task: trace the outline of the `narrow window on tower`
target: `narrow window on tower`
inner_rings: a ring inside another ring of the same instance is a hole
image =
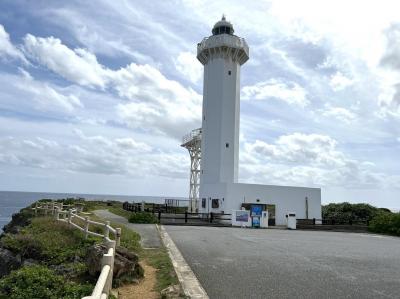
[[[229,75],[231,75],[231,71],[229,69],[228,74]]]
[[[229,148],[229,143],[226,143],[226,148]]]

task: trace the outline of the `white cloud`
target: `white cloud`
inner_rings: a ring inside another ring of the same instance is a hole
[[[154,151],[152,147],[144,142],[138,141],[130,137],[110,138],[100,135],[88,136],[79,130],[74,130],[79,139],[71,142],[58,142],[39,137],[28,139],[23,139],[12,137],[4,138],[0,138],[0,147],[2,151],[0,155],[0,164],[45,169],[53,169],[77,172],[100,174],[116,175],[141,178],[150,176],[173,177],[187,177],[189,173],[189,161],[186,154],[181,154],[164,152],[160,150]]]
[[[31,57],[48,68],[66,79],[79,84],[89,86],[96,86],[104,88],[107,82],[107,70],[97,62],[96,56],[83,49],[76,49],[72,50],[63,44],[62,44],[60,39],[52,37],[42,38],[27,34],[24,39],[24,50]]]
[[[274,79],[271,79],[263,82],[259,82],[254,85],[250,86],[244,86],[242,89],[242,98],[245,100],[260,100],[275,99],[283,101],[289,104],[297,105],[303,107],[309,105],[309,101],[306,97],[306,91],[301,86],[294,82],[285,82]]]
[[[111,70],[98,63],[96,56],[83,49],[72,50],[62,44],[60,40],[52,37],[46,38],[37,38],[28,34],[25,38],[25,48],[37,61],[70,81],[83,85],[95,86],[103,88],[107,86],[114,89],[120,97],[130,100],[124,104],[118,104],[117,110],[122,122],[133,128],[138,128],[179,137],[187,131],[197,127],[200,121],[201,109],[201,96],[191,88],[186,88],[176,81],[167,79],[160,71],[149,65],[140,65],[132,63],[118,70]]]
[[[350,158],[337,148],[338,142],[329,136],[314,134],[309,134],[293,133],[295,134],[281,136],[272,144],[257,140],[253,143],[246,143],[244,146],[245,151],[241,157],[241,169],[243,168],[241,175],[247,181],[282,185],[287,184],[321,186],[344,186],[348,188],[369,188],[378,186],[384,187],[389,179],[393,181],[396,176],[388,175],[377,171],[373,163],[366,161],[360,161]]]
[[[118,114],[124,123],[133,128],[140,128],[147,131],[154,131],[170,135],[179,139],[182,135],[196,127],[200,124],[201,112],[201,96],[191,88],[185,88],[179,83],[175,81],[167,79],[160,71],[148,65],[142,65],[130,64],[130,65],[114,73],[113,78],[114,85],[120,96],[129,99],[131,102],[124,104],[119,104],[117,108]]]
[[[334,107],[328,104],[326,104],[324,109],[321,110],[322,115],[326,117],[333,118],[342,122],[346,124],[348,124],[356,120],[357,119],[357,115],[351,111],[345,108],[341,107]]]
[[[354,83],[354,81],[345,76],[340,72],[336,72],[335,74],[331,76],[330,81],[330,85],[334,91],[339,91],[344,89],[350,86]]]
[[[4,26],[0,24],[0,58],[5,57],[9,57],[17,59],[19,59],[25,63],[27,63],[27,61],[23,54],[11,43],[9,34],[6,32]]]
[[[55,89],[55,88],[44,82],[34,80],[32,76],[26,71],[20,68],[22,74],[22,78],[12,83],[17,88],[28,93],[36,103],[36,107],[41,110],[46,111],[60,111],[64,113],[69,113],[73,112],[77,108],[83,108],[83,104],[81,102],[78,97],[72,94],[66,95]]]
[[[203,71],[203,67],[199,61],[197,60],[196,55],[195,55],[190,52],[180,52],[175,62],[176,69],[187,79],[193,83],[198,83],[202,77]]]

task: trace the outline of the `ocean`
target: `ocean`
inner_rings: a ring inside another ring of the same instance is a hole
[[[124,202],[126,201],[131,202],[140,202],[144,201],[154,203],[164,203],[164,198],[185,199],[180,197],[170,197],[148,196],[139,196],[117,195],[82,194],[68,193],[56,193],[34,192],[0,191],[0,234],[4,225],[8,224],[11,219],[12,214],[16,213],[21,209],[40,199],[46,198],[50,199],[73,198],[81,197],[90,200],[114,200]]]

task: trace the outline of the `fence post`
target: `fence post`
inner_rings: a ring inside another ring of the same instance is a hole
[[[44,215],[47,216],[47,210],[48,206],[46,203],[44,206]]]
[[[313,219],[313,225],[317,224],[316,223],[316,219],[314,217]]]
[[[55,218],[58,222],[59,218],[59,210],[57,206],[54,212],[55,212]]]
[[[72,220],[72,211],[70,208],[68,211],[68,224],[71,224]]]
[[[37,216],[38,210],[38,204],[36,201],[35,206],[35,216]]]
[[[113,241],[111,242],[106,242],[106,249],[108,254],[109,249],[112,248],[113,248],[113,253],[111,256],[107,254],[103,255],[102,262],[102,268],[107,265],[111,266],[110,267],[110,271],[108,276],[106,282],[104,289],[105,293],[108,295],[112,287],[113,270],[114,266],[115,248],[115,242]]]
[[[159,210],[158,213],[158,219],[161,224],[161,210]]]
[[[106,224],[104,230],[104,238],[109,238],[109,229],[110,221],[106,221]]]
[[[89,227],[89,217],[87,216],[85,216],[85,230],[84,228],[85,239],[89,238],[88,237]]]
[[[185,211],[185,223],[187,223],[188,217],[188,213],[189,212]]]
[[[116,228],[116,246],[120,246],[121,232],[121,228]]]

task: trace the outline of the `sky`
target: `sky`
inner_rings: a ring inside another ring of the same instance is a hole
[[[167,196],[188,196],[190,160],[187,151],[180,146],[182,136],[201,125],[203,67],[196,57],[196,44],[211,34],[211,29],[224,13],[235,29],[235,34],[246,39],[250,49],[250,60],[242,66],[241,78],[240,157],[239,181],[249,183],[321,187],[323,202],[366,202],[378,206],[400,210],[400,22],[398,1],[288,1],[202,1],[198,0],[166,1],[35,1],[3,0],[0,4],[0,190]]]

